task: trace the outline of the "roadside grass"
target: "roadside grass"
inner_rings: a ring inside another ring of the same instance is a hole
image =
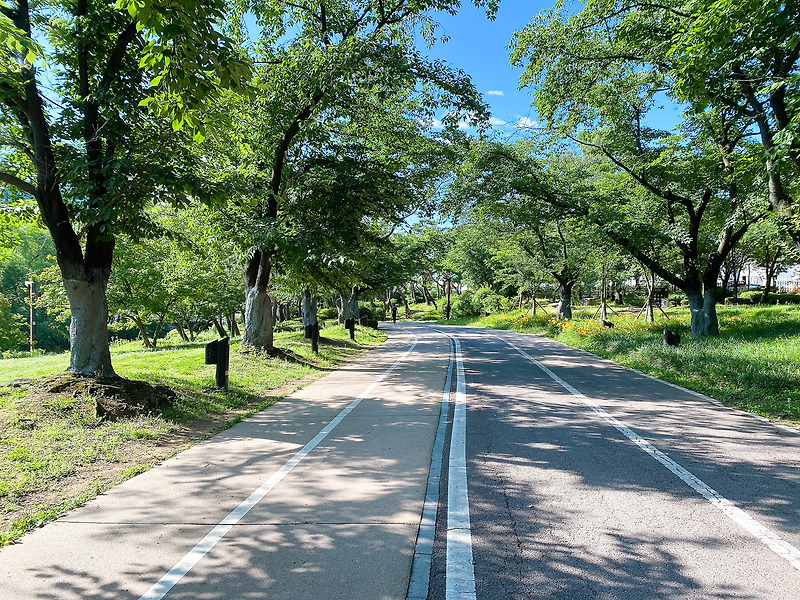
[[[719,306],[720,336],[695,339],[691,337],[689,310],[684,308],[667,308],[668,318],[660,314],[652,324],[636,318],[638,310],[610,316],[615,328],[605,328],[592,316],[597,307],[581,307],[570,321],[558,321],[553,315],[540,313],[535,318],[519,311],[463,320],[452,320],[447,323],[513,330],[545,336],[715,398],[727,404],[773,420],[800,427],[800,306]],[[662,332],[666,328],[681,334],[681,342],[678,348],[663,345]]]
[[[68,367],[69,354],[0,360],[0,546],[12,543],[26,532],[57,517],[120,482],[148,469],[180,450],[269,406],[302,384],[333,369],[387,339],[382,332],[358,327],[355,344],[349,340],[349,332],[339,325],[322,329],[318,356],[299,332],[279,333],[274,337],[279,356],[240,349],[238,340],[231,344],[230,389],[226,392],[214,388],[214,365],[204,365],[204,342],[198,341],[153,351],[143,350],[139,344],[115,344],[112,348],[114,366],[120,376],[168,386],[178,395],[173,405],[154,413],[108,421],[96,417],[95,399],[86,394],[42,393],[36,389],[1,385],[18,377],[33,378],[59,373]]]

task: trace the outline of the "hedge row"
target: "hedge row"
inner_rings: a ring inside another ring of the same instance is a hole
[[[759,291],[747,291],[739,294],[737,298],[727,298],[725,301],[726,304],[762,304],[763,292]],[[779,304],[800,304],[800,294],[789,294],[769,293],[766,304],[772,305]]]

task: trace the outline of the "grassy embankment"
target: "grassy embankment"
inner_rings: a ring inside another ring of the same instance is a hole
[[[238,340],[231,345],[230,391],[224,392],[214,389],[214,365],[204,365],[204,338],[190,344],[168,345],[155,352],[143,351],[140,343],[113,344],[112,349],[114,366],[120,376],[168,386],[178,394],[173,404],[158,412],[110,421],[97,418],[94,399],[86,394],[53,394],[34,389],[9,387],[1,385],[15,378],[34,378],[61,372],[68,366],[69,354],[0,360],[0,545],[11,543],[27,531],[61,515],[117,483],[138,474],[184,448],[272,404],[292,390],[386,339],[384,333],[358,327],[355,344],[349,341],[348,332],[338,325],[323,329],[319,355],[314,355],[300,333],[276,333],[276,344],[284,353],[277,358],[254,352],[239,352]]]
[[[609,312],[614,329],[603,328],[593,315],[597,307],[579,307],[571,321],[560,322],[551,314],[538,313],[535,317],[520,311],[490,315],[482,318],[453,319],[445,323],[508,329],[546,336],[715,398],[727,404],[774,420],[800,427],[800,306],[785,305],[781,306],[719,306],[720,336],[692,340],[689,325],[690,316],[687,308],[667,308],[668,318],[660,314],[653,325],[635,317],[637,311],[623,311],[616,306],[619,316]],[[677,348],[663,346],[662,335],[664,327],[681,334],[681,345]]]

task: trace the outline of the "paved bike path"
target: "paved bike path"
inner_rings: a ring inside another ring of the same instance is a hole
[[[235,523],[166,594],[166,598],[334,598],[385,599],[405,597],[424,496],[450,350],[446,339],[426,336],[407,354],[416,338],[398,333],[380,348],[299,391],[253,417],[105,493],[82,508],[24,537],[20,544],[0,550],[0,596],[22,600],[32,598],[138,598],[153,591],[152,587],[200,542],[250,496],[360,396],[364,397],[338,424]]]

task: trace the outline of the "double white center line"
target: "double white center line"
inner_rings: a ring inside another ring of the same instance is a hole
[[[450,358],[441,407],[439,426],[433,452],[424,509],[416,546],[409,589],[406,600],[423,600],[428,597],[429,576],[435,531],[436,512],[439,496],[439,479],[452,383],[452,374],[455,369],[456,378],[455,402],[448,463],[448,477],[446,531],[446,600],[475,600],[476,596],[466,465],[466,443],[467,399],[464,368],[459,339],[435,329],[450,339]]]

